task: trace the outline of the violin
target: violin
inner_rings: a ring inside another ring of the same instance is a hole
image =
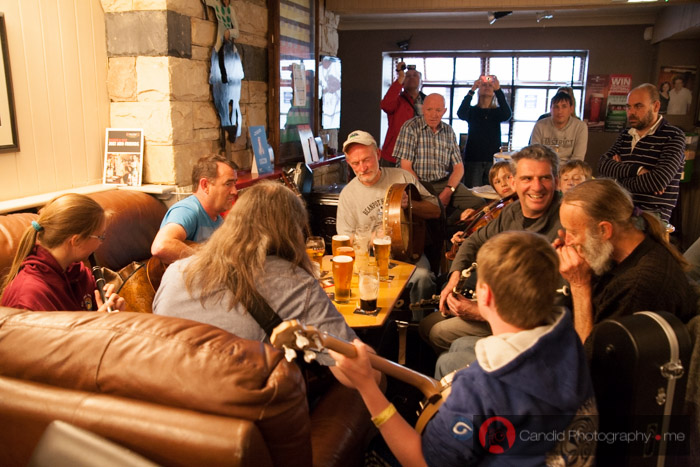
[[[463,240],[495,219],[499,217],[505,207],[519,198],[515,192],[505,197],[493,201],[482,208],[463,221],[466,225],[461,237]],[[453,261],[461,244],[456,242],[452,246],[451,250],[445,253],[446,259]]]

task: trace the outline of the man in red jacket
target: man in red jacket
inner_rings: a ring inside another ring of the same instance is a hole
[[[426,96],[419,90],[421,86],[421,74],[413,67],[405,70],[406,66],[404,62],[398,62],[397,67],[398,78],[391,85],[381,102],[381,108],[388,116],[388,130],[381,150],[382,166],[395,166],[396,160],[392,154],[398,135],[403,124],[411,118],[422,115],[421,111],[423,100]]]

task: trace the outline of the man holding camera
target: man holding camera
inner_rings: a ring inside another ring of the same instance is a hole
[[[415,65],[406,65],[403,61],[398,63],[396,69],[398,76],[388,90],[381,102],[381,109],[387,114],[388,122],[388,127],[381,153],[382,161],[382,166],[395,166],[397,160],[392,156],[397,137],[403,124],[412,118],[421,115],[423,102],[426,96],[419,89],[421,85],[421,73],[417,71]]]

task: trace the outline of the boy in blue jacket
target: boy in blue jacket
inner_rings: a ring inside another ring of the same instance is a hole
[[[489,465],[592,465],[595,447],[592,441],[596,427],[596,411],[592,385],[583,348],[575,332],[570,312],[552,306],[559,279],[557,255],[551,245],[540,235],[524,231],[503,232],[487,241],[478,252],[477,260],[479,275],[476,289],[479,312],[490,325],[494,334],[477,342],[477,361],[454,375],[450,393],[422,434],[417,433],[395,410],[378,387],[367,359],[367,346],[355,340],[358,358],[350,358],[331,352],[343,377],[343,383],[359,391],[387,445],[402,465],[461,466],[482,463]]]

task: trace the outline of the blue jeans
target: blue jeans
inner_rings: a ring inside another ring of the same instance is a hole
[[[487,185],[490,185],[489,176],[489,172],[494,162],[490,161],[488,162],[464,162],[464,168],[465,172],[463,178],[464,185],[470,188]]]

